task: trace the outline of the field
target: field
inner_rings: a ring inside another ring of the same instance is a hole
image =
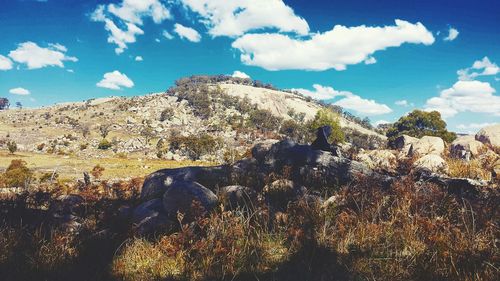
[[[8,151],[0,151],[0,170],[6,169],[13,159],[21,159],[27,162],[28,167],[37,174],[53,172],[57,172],[61,179],[73,180],[74,179],[83,178],[83,171],[91,171],[94,166],[99,165],[105,168],[101,179],[123,179],[137,177],[143,177],[154,171],[161,169],[182,167],[195,165],[200,166],[211,164],[207,162],[159,160],[136,157],[132,158],[116,158],[86,159],[75,156],[66,156],[25,152],[18,152],[10,155]]]

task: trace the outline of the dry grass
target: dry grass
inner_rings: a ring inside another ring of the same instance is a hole
[[[5,151],[0,151],[0,170],[7,168],[11,161],[17,159],[21,159],[27,162],[29,168],[38,174],[56,171],[60,175],[61,179],[67,179],[72,180],[78,178],[82,178],[82,171],[91,171],[97,164],[105,168],[102,179],[126,178],[140,177],[158,170],[166,168],[174,168],[197,165],[198,166],[210,165],[211,163],[188,161],[177,161],[149,159],[137,157],[135,158],[124,158],[116,157],[97,159],[86,159],[73,156],[67,156],[22,152],[12,155]]]

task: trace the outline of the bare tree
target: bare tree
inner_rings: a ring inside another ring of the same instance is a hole
[[[108,135],[111,129],[111,125],[109,124],[102,124],[104,125],[100,125],[99,128],[100,134],[103,139],[105,139]]]

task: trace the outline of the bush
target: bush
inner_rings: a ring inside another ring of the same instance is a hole
[[[162,122],[169,120],[174,116],[174,112],[173,108],[170,108],[170,107],[163,110],[160,115],[159,121]]]
[[[248,121],[252,127],[253,126],[260,130],[265,131],[277,131],[279,128],[281,123],[281,119],[272,114],[269,110],[262,109],[258,109],[250,112],[248,120]]]
[[[193,160],[198,160],[202,155],[212,154],[219,149],[222,143],[221,139],[212,137],[210,134],[203,133],[199,136],[193,135],[187,136],[183,136],[175,134],[172,134],[168,140],[169,146],[170,151],[174,152],[177,150],[183,151]]]
[[[18,149],[17,144],[15,141],[8,141],[7,143],[7,147],[9,151],[10,154],[14,154],[17,150]]]
[[[328,108],[322,108],[317,112],[313,121],[309,125],[309,129],[311,134],[315,135],[317,129],[323,126],[330,126],[332,130],[331,135],[329,138],[330,143],[334,143],[335,144],[339,143],[343,143],[345,139],[345,135],[340,126],[339,119],[339,115],[332,110]]]
[[[18,159],[14,159],[7,168],[5,172],[0,179],[0,185],[4,187],[26,187],[32,179],[33,174],[27,166],[27,164],[24,160]]]
[[[94,166],[91,172],[90,172],[92,176],[93,176],[97,179],[101,177],[105,169],[105,168],[99,165],[99,164],[95,166]]]
[[[280,133],[291,139],[296,142],[301,142],[305,141],[306,137],[307,137],[308,131],[306,126],[295,121],[291,119],[287,120],[285,120],[281,126],[280,131]]]
[[[456,138],[456,134],[448,131],[446,129],[447,124],[441,117],[440,113],[436,111],[428,112],[420,110],[415,110],[407,115],[402,117],[388,129],[386,135],[390,144],[398,137],[404,134],[414,137],[420,138],[424,136],[434,136],[442,138],[446,142],[450,143]]]
[[[106,150],[112,147],[112,143],[110,142],[106,139],[102,139],[98,145],[98,149],[105,150]]]

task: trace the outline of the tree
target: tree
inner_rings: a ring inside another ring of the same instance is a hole
[[[329,138],[329,142],[336,144],[336,143],[340,143],[344,142],[345,138],[344,132],[342,130],[339,121],[339,115],[329,108],[321,108],[316,114],[314,119],[311,123],[309,127],[311,133],[315,133],[317,129],[323,126],[330,126],[332,130],[331,134]]]
[[[16,106],[18,109],[22,109],[23,106],[21,102],[17,101],[19,102],[16,102]]]
[[[8,99],[6,98],[0,98],[0,110],[4,110],[9,108],[10,107],[10,103]]]
[[[153,128],[148,121],[144,124],[144,126],[140,133],[142,137],[144,137],[146,146],[147,145],[149,145],[150,140],[154,138],[155,136],[155,132]]]
[[[442,120],[440,112],[434,111],[428,112],[420,110],[415,110],[407,115],[402,117],[389,128],[386,135],[390,144],[398,137],[404,134],[414,137],[420,138],[424,136],[433,136],[440,137],[447,142],[452,142],[456,137],[455,133],[447,131],[446,126],[447,126],[446,122]]]
[[[7,144],[8,149],[10,153],[10,154],[14,154],[17,150],[17,145],[15,141],[8,141]]]
[[[107,136],[109,134],[111,125],[107,124],[102,124],[104,125],[100,125],[99,128],[100,134],[103,139],[105,139]]]

